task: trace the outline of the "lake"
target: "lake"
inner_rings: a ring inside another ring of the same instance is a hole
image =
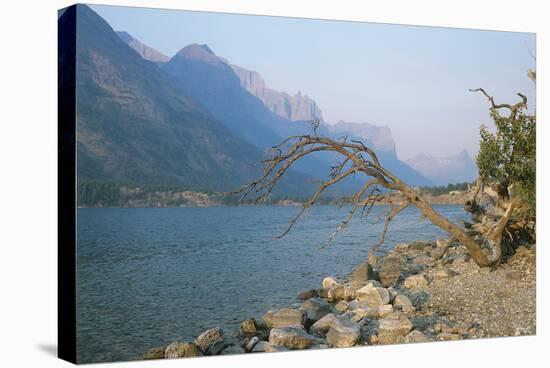
[[[297,301],[297,292],[319,287],[325,276],[344,277],[358,264],[366,258],[369,248],[379,240],[382,224],[373,224],[389,207],[375,206],[368,220],[354,219],[347,231],[338,235],[327,247],[320,249],[350,209],[331,206],[316,206],[283,239],[275,239],[300,207],[256,206],[235,207],[126,209],[120,208],[78,208],[77,285],[77,356],[80,363],[135,359],[151,347],[166,345],[176,340],[189,341],[208,328],[222,327],[227,334],[233,334],[242,320],[252,317],[258,318],[270,308],[287,306]],[[432,241],[445,233],[422,218],[417,208],[408,208],[391,223],[382,252],[401,242],[424,239]],[[461,206],[435,206],[438,211],[454,220],[467,217]]]

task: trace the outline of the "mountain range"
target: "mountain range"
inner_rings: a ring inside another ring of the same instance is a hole
[[[216,117],[230,128],[233,133],[257,146],[266,148],[278,143],[286,136],[309,133],[311,129],[309,124],[302,120],[289,120],[278,114],[268,105],[245,87],[242,75],[246,70],[230,63],[225,59],[216,55],[207,45],[191,44],[182,49],[160,68],[176,78],[188,95],[203,103]],[[429,185],[430,181],[398,159],[395,152],[395,144],[388,127],[379,127],[366,123],[342,123],[332,125],[322,122],[318,133],[337,139],[343,136],[347,136],[352,139],[359,139],[371,146],[378,152],[381,162],[413,185]],[[324,157],[306,158],[296,166],[299,170],[316,177],[326,177],[327,169],[334,160],[329,155]],[[263,81],[255,86],[261,85],[272,94],[289,95],[268,88]],[[307,120],[322,117],[322,112],[314,101],[318,115],[308,116]],[[249,72],[257,76],[255,80],[262,80],[257,72]],[[234,70],[241,70],[240,78]]]
[[[218,191],[236,187],[261,175],[261,168],[257,164],[264,156],[260,149],[236,137],[201,104],[186,95],[177,83],[154,63],[145,59],[133,49],[127,46],[103,19],[85,5],[78,5],[77,50],[77,141],[78,177],[79,183],[89,181],[130,183],[140,185],[171,185],[203,191]],[[307,193],[306,176],[292,171],[282,184],[281,190],[303,195]],[[64,13],[59,19],[61,23],[67,21]]]
[[[251,71],[236,65],[230,64],[234,72],[238,76],[242,86],[249,92],[261,100],[268,109],[280,116],[291,121],[303,121],[318,120],[323,121],[322,112],[316,102],[308,96],[303,94],[299,91],[292,96],[285,92],[280,92],[269,88],[259,73],[255,71]]]
[[[171,58],[150,47],[144,44],[140,41],[131,36],[130,34],[124,31],[116,32],[121,39],[145,59],[157,63],[164,63],[169,61]]]
[[[425,154],[419,154],[410,159],[406,160],[409,165],[421,173],[437,185],[446,185],[450,183],[454,183],[471,182],[475,180],[477,176],[477,166],[466,150],[464,150],[457,154],[445,157],[436,157]]]
[[[289,135],[310,133],[312,127],[305,122],[314,118],[322,121],[317,133],[337,139],[343,136],[362,140],[376,150],[383,164],[401,178],[413,185],[431,185],[432,181],[398,158],[394,141],[388,128],[366,123],[339,122],[333,126],[323,121],[321,110],[314,100],[300,93],[293,95],[269,89],[259,74],[231,64],[205,45],[193,44],[186,46],[170,58],[124,32],[116,32],[98,15],[85,5],[78,5],[77,104],[78,180],[179,186],[195,190],[227,190],[250,181],[261,173],[261,162],[269,148]],[[326,179],[335,158],[332,154],[306,158],[290,171],[276,193],[281,195],[302,196],[311,193],[320,179]],[[341,185],[334,194],[348,193],[361,183],[351,180]]]

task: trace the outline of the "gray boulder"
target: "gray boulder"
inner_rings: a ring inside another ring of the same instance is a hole
[[[415,343],[426,342],[430,341],[428,337],[425,334],[418,330],[414,330],[405,336],[398,336],[395,342],[399,344],[404,343]]]
[[[348,309],[349,304],[347,301],[343,300],[334,305],[334,310],[338,313],[340,314],[346,312]]]
[[[191,343],[182,342],[174,342],[166,347],[165,352],[165,358],[168,359],[187,357],[194,357],[203,355],[199,348],[195,344]]]
[[[313,324],[310,328],[310,333],[316,336],[323,337],[326,335],[332,324],[336,319],[336,317],[333,313],[329,313],[319,320]]]
[[[338,347],[348,347],[356,345],[359,341],[361,336],[361,329],[359,324],[351,319],[345,318],[337,318],[332,324],[326,336],[327,343],[333,346]]]
[[[144,353],[141,357],[143,360],[162,359],[165,357],[165,348],[163,347],[156,347],[158,348],[153,348]]]
[[[349,276],[349,283],[359,283],[364,284],[368,281],[376,277],[371,265],[366,261],[365,261],[353,269]]]
[[[402,294],[398,294],[395,298],[393,302],[393,306],[398,310],[400,310],[407,314],[415,312],[415,308],[410,300],[407,296]]]
[[[211,346],[218,342],[222,342],[225,338],[222,328],[214,328],[208,330],[204,332],[195,339],[194,344],[200,349],[203,354],[207,354]]]
[[[429,339],[425,334],[418,330],[414,330],[405,336],[404,341],[406,343],[416,343],[427,342],[430,340]]]
[[[269,343],[273,345],[279,346],[283,346],[287,348],[292,350],[297,349],[305,349],[317,344],[320,344],[324,342],[323,340],[317,337],[307,333],[303,328],[297,327],[286,327],[282,328],[273,328],[270,333],[269,338]]]
[[[297,297],[297,298],[301,300],[305,300],[319,296],[318,295],[318,290],[316,289],[312,289],[299,293]]]
[[[336,302],[340,300],[344,300],[345,298],[345,288],[344,284],[337,284],[328,289],[327,296],[328,301],[331,302]]]
[[[378,334],[378,342],[381,344],[392,344],[397,342],[399,336],[405,336],[411,331],[413,326],[411,321],[402,313],[398,312],[393,312],[393,313],[384,318],[379,319]]]
[[[365,284],[362,282],[349,282],[345,284],[344,285],[344,300],[351,300],[355,298],[357,290],[361,289]]]
[[[253,353],[260,352],[264,352],[268,351],[271,346],[272,345],[268,342],[264,341],[258,341],[254,346],[251,351]]]
[[[396,253],[392,253],[382,259],[379,263],[378,276],[381,283],[385,286],[389,286],[395,284],[399,280],[401,273],[402,268],[406,265],[406,259],[404,259],[402,254]]]
[[[254,319],[248,319],[241,322],[239,329],[239,335],[244,336],[254,335],[257,331],[256,323]]]
[[[249,352],[253,350],[254,346],[260,341],[259,337],[255,336],[248,340],[248,341],[244,347],[245,350]]]
[[[262,316],[262,317],[268,328],[276,328],[283,327],[298,326],[303,325],[305,317],[304,313],[301,309],[293,308],[281,308],[283,309],[271,310]]]
[[[301,308],[305,313],[306,319],[312,323],[317,321],[329,313],[330,313],[330,304],[325,301],[324,299],[320,298],[312,298],[307,300],[302,304]]]
[[[377,311],[379,317],[382,318],[383,318],[389,315],[393,312],[393,306],[390,304],[384,304],[386,305],[382,305],[378,306]]]
[[[381,305],[388,304],[390,300],[390,296],[388,290],[382,287],[374,287],[370,284],[358,290],[356,293],[357,300],[361,301],[365,301],[369,307],[376,308]]]
[[[241,354],[245,353],[245,350],[241,347],[236,345],[232,345],[227,347],[221,351],[220,355],[224,355]]]

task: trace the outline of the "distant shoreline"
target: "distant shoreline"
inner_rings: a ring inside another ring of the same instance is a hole
[[[278,204],[280,203],[264,204],[259,203],[257,204],[246,203],[236,204],[221,204],[221,203],[209,205],[176,205],[156,206],[152,205],[146,206],[103,206],[99,205],[93,206],[77,206],[77,209],[98,209],[102,208],[107,209],[149,209],[153,208],[157,209],[164,208],[204,208],[227,207],[298,207],[302,206],[302,202],[297,202],[294,204]],[[437,201],[428,200],[431,205],[444,206],[454,206],[463,205],[463,202],[457,202],[455,203],[443,200]],[[378,202],[373,205],[377,207],[382,206],[389,206],[392,204],[397,204],[399,203]],[[340,206],[339,204],[333,203],[323,203],[315,205],[319,206]],[[350,204],[344,204],[345,206]]]
[[[120,183],[83,182],[78,185],[77,203],[79,208],[166,208],[191,207],[242,206],[260,205],[275,206],[300,206],[310,200],[309,195],[297,196],[286,196],[277,194],[256,204],[254,195],[244,198],[239,195],[223,195],[219,192],[174,187],[152,186],[142,186]],[[430,204],[439,205],[461,205],[465,203],[471,194],[470,187],[466,182],[442,187],[421,187],[416,189]],[[384,205],[393,204],[397,205],[404,202],[405,198],[397,193],[381,193],[376,197],[374,205]],[[343,194],[339,195],[331,194],[332,195],[319,198],[316,204],[329,205],[344,205],[349,203],[349,198]]]

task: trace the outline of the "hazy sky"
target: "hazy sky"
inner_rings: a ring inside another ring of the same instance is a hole
[[[331,124],[339,121],[364,122],[391,127],[400,159],[407,159],[421,152],[438,156],[452,155],[466,148],[473,157],[477,153],[479,125],[483,122],[490,123],[487,100],[481,95],[468,92],[468,88],[483,87],[499,101],[516,103],[516,92],[527,94],[532,110],[535,103],[535,86],[526,76],[527,68],[535,68],[535,61],[531,55],[536,51],[534,34],[456,29],[273,17],[92,5],[93,9],[116,30],[123,30],[170,57],[189,43],[207,44],[217,55],[226,58],[232,63],[259,72],[271,88],[293,94],[300,90],[314,99],[322,109],[325,120]]]

